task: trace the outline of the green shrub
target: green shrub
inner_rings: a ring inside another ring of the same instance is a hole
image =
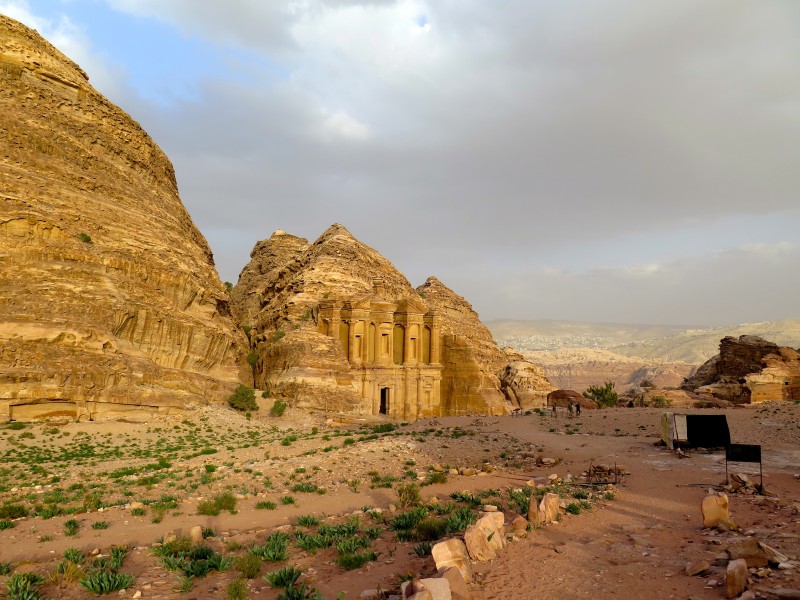
[[[0,563],[0,575],[6,575],[10,574],[13,569],[13,564],[11,563]]]
[[[431,555],[432,545],[430,541],[426,541],[418,544],[413,548],[413,551],[418,557],[423,558]]]
[[[424,541],[435,541],[447,535],[448,531],[448,524],[446,520],[441,518],[430,517],[422,520],[415,526],[415,528],[417,535],[417,539]]]
[[[107,594],[115,591],[129,588],[132,584],[134,579],[132,575],[109,571],[100,571],[92,574],[85,579],[81,580],[80,584],[90,592],[97,594]]]
[[[84,561],[85,557],[84,553],[78,548],[71,547],[64,551],[63,556],[64,559],[75,564],[80,564]]]
[[[619,394],[614,390],[615,384],[613,381],[607,380],[602,386],[598,385],[589,386],[586,391],[583,392],[583,396],[596,402],[599,408],[617,406],[619,399]]]
[[[199,515],[214,516],[218,516],[222,510],[227,510],[232,514],[236,514],[236,510],[237,500],[235,496],[229,492],[225,492],[214,497],[213,499],[201,501],[198,505],[197,510]]]
[[[79,522],[75,519],[68,519],[64,524],[64,529],[65,535],[72,537],[76,536],[78,532],[80,526]]]
[[[667,398],[663,396],[654,396],[650,398],[649,403],[651,407],[660,408],[670,408],[672,405],[672,401]]]
[[[287,534],[281,532],[277,532],[270,535],[267,539],[265,544],[261,546],[253,546],[250,550],[251,554],[268,561],[273,562],[278,562],[286,559],[288,550],[289,538]]]
[[[253,389],[247,386],[240,384],[228,399],[228,404],[234,409],[242,412],[259,410],[255,398],[255,394]]]
[[[272,501],[260,501],[256,503],[255,508],[260,510],[264,509],[269,510],[274,510],[277,508],[277,504]]]
[[[248,593],[248,587],[245,579],[235,579],[228,584],[226,588],[226,598],[229,600],[246,600]]]
[[[301,526],[308,527],[319,525],[321,521],[317,518],[311,515],[304,515],[297,518],[297,524]]]
[[[398,496],[398,506],[401,508],[405,508],[417,506],[421,503],[420,488],[416,483],[410,483],[406,484],[397,485],[396,491]]]
[[[20,504],[3,504],[0,508],[0,519],[15,519],[29,516],[29,512],[27,508]]]
[[[365,564],[365,563],[377,560],[377,554],[372,550],[367,550],[362,553],[354,553],[339,555],[336,560],[336,563],[345,570],[353,570],[359,568]]]
[[[269,583],[272,588],[288,588],[294,586],[294,585],[302,575],[302,570],[291,565],[278,570],[268,573],[263,577]]]
[[[78,239],[83,242],[88,244],[92,244],[92,238],[87,234],[82,232],[77,235]]]
[[[44,580],[43,576],[33,573],[15,573],[6,580],[6,587],[8,591],[8,600],[39,600],[40,594],[38,587]]]
[[[284,400],[276,399],[273,404],[270,410],[270,415],[274,417],[282,417],[288,405]]]
[[[577,503],[568,503],[566,507],[566,512],[570,514],[574,514],[575,515],[580,514],[581,510],[581,504]]]
[[[234,568],[245,578],[252,579],[258,576],[261,568],[261,559],[257,556],[253,554],[246,554],[235,559],[234,560]]]
[[[0,520],[0,530],[4,530],[13,528],[14,527],[14,523],[12,521],[8,520]]]

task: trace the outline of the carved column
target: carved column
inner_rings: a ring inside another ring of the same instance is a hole
[[[352,364],[356,364],[355,347],[354,341],[355,337],[355,320],[351,319],[347,319],[348,331],[348,361]]]

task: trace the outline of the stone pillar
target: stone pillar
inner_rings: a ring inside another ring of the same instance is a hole
[[[411,353],[410,349],[411,345],[411,334],[412,326],[409,324],[407,322],[404,330],[403,351],[403,358],[402,365],[408,365],[413,363],[410,360]]]
[[[361,321],[362,327],[362,334],[361,357],[361,361],[362,365],[368,363],[369,347],[369,324],[365,321]]]
[[[347,319],[348,331],[348,360],[351,364],[355,364],[357,358],[355,355],[355,346],[354,342],[355,336],[355,320],[351,319]]]

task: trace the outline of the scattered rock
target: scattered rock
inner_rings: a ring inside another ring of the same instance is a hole
[[[726,598],[731,599],[738,597],[746,589],[748,573],[746,560],[742,559],[738,559],[730,562],[727,567],[726,572]]]
[[[729,502],[727,494],[720,492],[714,494],[710,494],[703,499],[701,507],[703,516],[703,526],[709,528],[722,528],[726,530],[735,529],[735,525],[731,519],[729,509]]]
[[[189,536],[193,544],[199,544],[203,542],[203,527],[198,525],[199,526],[193,526],[190,530]]]
[[[698,562],[687,565],[686,570],[686,575],[691,576],[695,576],[704,573],[710,569],[710,565],[707,561],[703,560]]]
[[[469,560],[469,556],[464,542],[458,539],[453,538],[435,544],[432,548],[431,554],[437,570],[447,567],[454,567],[458,569],[467,583],[472,582],[472,572]]]
[[[543,497],[539,505],[538,512],[539,523],[544,524],[552,523],[558,521],[559,513],[559,495],[548,491]]]

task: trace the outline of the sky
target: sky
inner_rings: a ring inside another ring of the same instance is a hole
[[[483,320],[505,318],[716,326],[800,317],[800,3],[795,0],[506,0],[501,4],[485,0],[0,0],[0,11],[33,27],[88,72],[93,86],[138,121],[175,164],[182,201],[211,245],[221,279],[236,282],[254,244],[280,229],[313,241],[331,224],[340,223],[395,264],[416,287],[432,274],[471,302]]]

